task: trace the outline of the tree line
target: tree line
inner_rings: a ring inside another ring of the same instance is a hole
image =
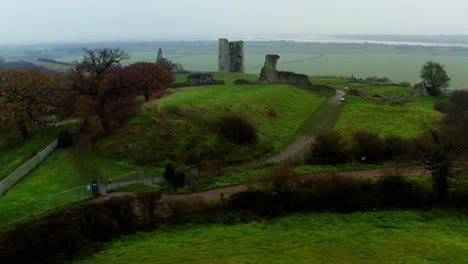
[[[36,68],[30,69],[21,69],[17,68],[0,70],[0,123],[2,130],[17,130],[25,140],[29,138],[31,129],[38,126],[44,126],[55,121],[54,117],[66,117],[72,115],[83,118],[87,122],[97,116],[100,127],[104,130],[109,130],[124,118],[132,114],[137,107],[136,97],[142,96],[145,101],[161,96],[163,92],[172,82],[171,72],[159,64],[143,62],[136,63],[123,67],[120,62],[129,59],[128,53],[119,49],[101,49],[97,50],[86,50],[81,62],[76,63],[64,76],[57,73],[48,73]]]

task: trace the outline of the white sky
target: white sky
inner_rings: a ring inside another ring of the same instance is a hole
[[[462,0],[0,0],[0,44],[8,44],[61,41],[66,42],[75,42],[113,40],[154,40],[171,37],[207,36],[226,37],[238,35],[306,34],[468,34],[468,0]]]

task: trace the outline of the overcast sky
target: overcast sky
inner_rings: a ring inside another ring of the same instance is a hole
[[[176,37],[210,36],[223,37],[247,35],[294,34],[468,34],[468,0],[304,0],[0,0],[0,44],[9,44],[43,42],[76,42],[111,40],[149,40]]]

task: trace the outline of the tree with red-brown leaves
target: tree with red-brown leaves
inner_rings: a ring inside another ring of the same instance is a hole
[[[131,77],[131,86],[136,89],[137,93],[143,95],[146,101],[148,102],[152,94],[157,97],[172,83],[173,79],[169,71],[163,67],[159,65],[152,63],[144,62],[140,62],[127,66],[129,67],[124,68]]]
[[[136,63],[123,68],[120,64],[120,62],[129,58],[127,53],[118,49],[104,49],[102,50],[87,50],[83,60],[75,65],[68,75],[70,80],[72,92],[72,99],[70,101],[75,102],[75,113],[85,117],[96,116],[99,118],[101,126],[104,130],[110,129],[113,122],[118,121],[134,113],[136,108],[135,97],[142,94],[148,102],[152,93],[161,92],[173,81],[171,75],[167,70],[160,66],[152,63]]]
[[[108,85],[114,82],[109,81],[114,74],[117,68],[120,67],[120,62],[129,58],[127,53],[118,49],[104,49],[100,50],[85,50],[86,54],[81,62],[76,64],[68,73],[72,91],[70,100],[75,103],[75,113],[82,116],[86,117],[98,115],[102,128],[106,130],[110,128],[109,115],[108,111],[109,105],[115,104],[121,96],[121,87],[114,85]]]

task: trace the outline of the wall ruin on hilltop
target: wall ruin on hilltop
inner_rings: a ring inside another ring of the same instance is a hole
[[[259,79],[260,83],[267,83],[282,82],[291,84],[307,88],[313,88],[313,84],[310,81],[308,76],[303,74],[298,74],[291,72],[278,71],[276,68],[278,59],[281,57],[275,54],[268,54],[265,58],[265,63],[261,71]]]

